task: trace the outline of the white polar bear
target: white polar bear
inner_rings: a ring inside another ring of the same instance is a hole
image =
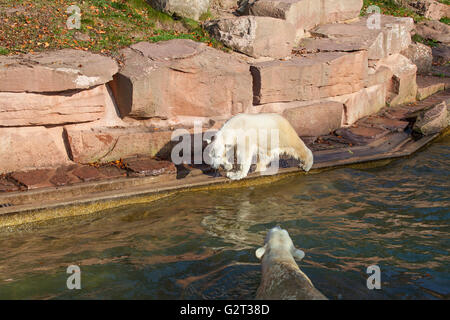
[[[305,171],[309,171],[313,164],[313,155],[311,151],[300,138],[289,122],[280,115],[272,113],[264,113],[260,114],[239,114],[229,119],[217,133],[213,142],[208,146],[209,150],[206,151],[209,156],[211,166],[217,169],[222,165],[227,172],[227,177],[233,180],[239,180],[247,176],[252,163],[253,157],[257,156],[257,163],[256,172],[263,172],[267,169],[267,165],[282,154],[290,156],[300,161],[300,165]],[[232,172],[234,160],[234,156],[229,155],[235,151],[236,153],[236,159],[240,169],[236,172]]]
[[[260,285],[257,291],[256,298],[260,300],[264,299],[271,300],[328,300],[323,294],[315,288],[310,279],[300,269],[294,259],[300,260],[304,258],[305,254],[302,250],[296,249],[287,231],[277,226],[269,231],[266,238],[264,247],[260,248],[255,252],[258,259],[262,260],[262,277]]]

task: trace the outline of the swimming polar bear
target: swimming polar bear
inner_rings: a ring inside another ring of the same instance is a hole
[[[294,158],[300,161],[300,167],[306,171],[310,170],[313,164],[313,155],[311,151],[300,138],[289,122],[280,115],[272,113],[264,113],[260,114],[239,114],[229,119],[217,133],[213,142],[208,146],[209,150],[208,154],[211,160],[211,166],[216,169],[222,165],[227,172],[227,177],[233,180],[239,180],[247,176],[255,155],[257,158],[256,172],[264,172],[269,164],[281,154],[285,154]],[[236,172],[232,172],[234,160],[234,156],[230,158],[230,151],[236,150],[237,163],[241,168]]]
[[[287,231],[278,226],[273,228],[269,231],[265,240],[265,245],[256,251],[256,255],[258,259],[262,260],[262,278],[256,297],[259,300],[328,300],[323,294],[315,288],[311,281],[300,269],[294,259],[300,260],[304,258],[305,254],[302,250],[296,249]]]

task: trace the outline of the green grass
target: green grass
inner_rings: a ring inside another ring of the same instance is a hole
[[[431,47],[435,47],[438,46],[439,42],[433,39],[426,39],[421,36],[417,34],[416,34],[412,36],[412,40],[415,42],[419,42]]]
[[[444,23],[448,25],[450,25],[450,18],[448,17],[444,17],[440,19],[440,22]]]
[[[191,39],[195,41],[205,42],[214,47],[223,48],[223,45],[211,38],[198,22],[189,19],[177,18],[155,10],[147,4],[145,0],[85,0],[81,1],[63,0],[0,0],[0,8],[10,10],[14,8],[19,9],[19,11],[7,14],[4,10],[0,10],[0,55],[34,52],[52,49],[71,48],[109,54],[114,54],[120,49],[140,41],[162,41],[177,38]],[[72,3],[78,5],[81,10],[81,30],[68,30],[65,23],[70,15],[65,11]],[[76,38],[79,33],[90,36],[88,41],[81,41]],[[211,17],[209,12],[201,17],[206,20]]]
[[[450,5],[450,0],[438,0],[438,2],[448,5]]]
[[[375,5],[381,8],[381,13],[385,15],[390,15],[400,17],[409,17],[413,18],[416,23],[427,19],[408,8],[405,8],[397,4],[396,4],[394,0],[364,0],[364,4],[360,14],[364,17],[367,13],[367,8],[372,5]]]
[[[10,51],[6,48],[0,46],[0,55],[5,55],[9,54]]]

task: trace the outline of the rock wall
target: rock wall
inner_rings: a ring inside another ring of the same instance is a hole
[[[82,51],[70,50],[53,51],[35,55],[0,57],[0,174],[37,168],[49,168],[75,163],[107,162],[142,154],[168,159],[174,143],[171,139],[175,129],[183,128],[192,133],[195,122],[201,122],[204,130],[220,128],[225,121],[237,113],[277,112],[289,120],[300,136],[317,136],[327,134],[343,126],[348,126],[363,117],[379,111],[386,103],[397,104],[413,101],[416,96],[416,66],[400,53],[408,49],[411,43],[412,20],[382,16],[381,30],[368,30],[365,19],[339,24],[328,23],[352,18],[359,11],[360,1],[329,1],[327,20],[320,14],[313,14],[316,20],[305,20],[312,36],[295,45],[295,29],[288,20],[292,12],[314,12],[317,3],[322,4],[328,1],[278,1],[260,0],[248,2],[249,12],[255,14],[264,8],[265,14],[238,17],[209,23],[210,30],[237,52],[227,53],[190,40],[177,39],[158,43],[141,42],[121,51],[120,65],[111,58]],[[298,2],[309,9],[305,11],[290,8]],[[274,7],[279,9],[276,17],[269,13]]]

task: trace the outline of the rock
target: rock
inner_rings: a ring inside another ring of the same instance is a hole
[[[365,145],[370,143],[387,135],[390,131],[380,128],[359,126],[357,127],[343,128],[335,131],[336,135],[342,136],[346,140],[350,142],[355,145]]]
[[[446,82],[442,80],[442,79],[438,77],[428,76],[419,76],[421,77],[417,77],[417,83],[418,87],[417,94],[417,100],[423,100],[432,95],[440,91],[442,91],[446,89]]]
[[[444,129],[448,126],[448,110],[445,101],[437,105],[424,111],[424,112],[419,115],[414,125],[413,130],[420,133],[424,135],[429,135],[441,132]]]
[[[271,17],[285,20],[293,25],[296,31],[296,41],[303,37],[306,31],[316,26],[320,23],[321,15],[321,2],[316,0],[258,0],[256,1],[248,1],[247,8],[244,10],[251,15]]]
[[[91,166],[86,166],[81,166],[73,170],[72,174],[74,175],[84,182],[86,182],[100,180],[102,177],[98,168]]]
[[[137,127],[122,127],[84,128],[77,125],[65,126],[65,134],[67,138],[68,146],[72,160],[78,163],[87,164],[95,162],[103,163],[138,155],[158,156],[167,159],[170,157],[170,152],[174,144],[171,141],[173,131],[153,131],[147,128],[141,126]]]
[[[238,7],[238,0],[211,0],[211,2],[210,7],[213,9],[220,10],[224,10],[237,9]]]
[[[235,18],[216,20],[205,23],[205,27],[212,36],[232,49],[256,58],[262,57],[283,58],[290,56],[294,45],[295,35],[295,31],[292,25],[284,20],[267,17],[245,16]]]
[[[392,107],[393,106],[413,102],[416,100],[417,90],[416,76],[417,66],[411,63],[409,59],[400,54],[394,54],[385,59],[378,61],[377,67],[385,66],[391,69],[393,73],[393,77],[391,82],[388,86],[388,101]]]
[[[71,165],[67,166],[64,166],[56,168],[58,169],[52,170],[52,175],[49,180],[53,185],[59,187],[61,186],[70,185],[81,182],[81,180],[76,176],[72,174],[72,171],[76,169],[78,165]]]
[[[118,65],[114,60],[108,57],[83,51],[70,49],[63,49],[63,50],[44,52],[36,55],[30,54],[18,56],[0,56],[0,77],[2,80],[0,83],[0,91],[13,92],[38,92],[36,93],[58,92],[77,89],[86,89],[109,82],[114,74],[118,72]]]
[[[366,88],[354,93],[346,95],[329,98],[328,100],[340,102],[344,104],[344,116],[342,125],[347,126],[351,125],[361,118],[374,114],[386,106],[386,84],[379,84]]]
[[[392,78],[393,74],[392,70],[389,68],[385,66],[381,66],[377,69],[371,68],[368,69],[368,87],[374,86],[380,84],[385,84],[390,82]]]
[[[405,130],[409,124],[409,122],[407,121],[403,121],[380,116],[370,116],[364,119],[365,120],[358,121],[358,125],[363,126],[375,127],[392,131],[393,132],[401,132]]]
[[[411,60],[413,64],[417,65],[417,72],[420,74],[427,74],[431,72],[432,64],[433,60],[432,49],[429,47],[421,43],[412,43],[409,47],[401,52],[401,54]]]
[[[49,168],[69,164],[70,160],[68,158],[63,139],[63,132],[61,127],[50,128],[40,127],[22,127],[20,128],[0,128],[0,174],[15,171],[22,171],[39,168]]]
[[[10,181],[5,177],[4,176],[0,176],[0,192],[10,192],[19,191],[20,189],[16,184]],[[5,204],[1,204],[0,207],[5,206]]]
[[[289,121],[300,137],[301,136],[319,136],[328,134],[341,127],[343,112],[343,103],[331,102],[325,102],[303,106],[295,107],[296,102],[290,103],[291,107],[285,110],[282,115]]]
[[[94,121],[100,119],[105,111],[105,95],[108,94],[104,84],[91,89],[79,91],[71,91],[54,95],[22,92],[18,93],[8,92],[0,92],[0,127],[47,125],[58,125],[72,123],[77,123]]]
[[[210,5],[210,0],[146,0],[152,7],[158,10],[171,14],[175,14],[179,16],[188,18],[196,20],[199,20],[202,14],[207,13]]]
[[[323,24],[341,22],[354,19],[359,17],[361,10],[363,6],[363,0],[342,0],[338,1],[332,0],[322,0],[321,13],[321,19],[320,23]]]
[[[53,187],[53,184],[49,180],[51,177],[54,170],[48,169],[39,169],[37,170],[33,170],[22,172],[15,172],[10,175],[10,178],[17,182],[19,184],[25,186],[28,190],[40,188]]]
[[[78,31],[77,30],[74,34],[74,38],[79,41],[90,41],[91,39],[89,35],[85,33],[82,33]]]
[[[367,18],[363,18],[356,22],[345,24],[328,24],[319,26],[311,31],[312,35],[319,38],[307,39],[303,40],[301,44],[309,51],[319,51],[323,52],[344,51],[352,52],[358,50],[368,50],[368,60],[377,60],[382,59],[392,54],[399,53],[403,50],[407,49],[411,42],[411,37],[410,32],[414,25],[412,18],[400,18],[382,15],[380,19],[380,29],[369,29],[367,25],[368,23]]]
[[[256,63],[251,66],[251,71],[253,76],[254,104],[264,104],[274,102],[281,102],[314,100],[356,92],[363,88],[367,78],[367,52],[361,51],[350,53],[340,53],[336,52],[309,54],[302,57],[295,57],[290,60],[284,61],[272,61]]]
[[[434,20],[439,20],[444,17],[450,17],[450,6],[440,2],[433,0],[413,0],[408,2],[409,7],[413,8],[417,13],[427,18]]]
[[[147,118],[155,117],[168,118],[179,116],[195,116],[199,117],[230,116],[241,112],[252,103],[252,80],[248,65],[234,56],[190,40],[177,39],[164,42],[154,43],[142,42],[122,51],[124,58],[124,67],[114,78],[111,87],[122,117]]]
[[[446,44],[450,44],[450,26],[444,23],[437,21],[432,21],[434,20],[429,21],[425,21],[419,22],[416,26],[416,34],[417,34],[426,39],[431,39]]]
[[[175,166],[172,162],[168,161],[158,161],[154,159],[146,157],[137,157],[135,158],[125,159],[124,161],[126,164],[127,168],[130,172],[130,176],[153,176],[168,175],[172,175],[175,179],[177,171]]]
[[[316,1],[318,0],[257,0],[255,1],[244,1],[240,11],[243,13],[258,16],[265,16],[282,19],[286,20],[294,26],[296,30],[296,40],[303,38],[306,32],[311,29],[320,24],[338,22],[356,18],[359,16],[362,5],[362,0],[346,0],[342,1],[328,0]]]
[[[440,44],[432,48],[433,62],[434,64],[441,65],[445,65],[450,63],[450,45]]]

